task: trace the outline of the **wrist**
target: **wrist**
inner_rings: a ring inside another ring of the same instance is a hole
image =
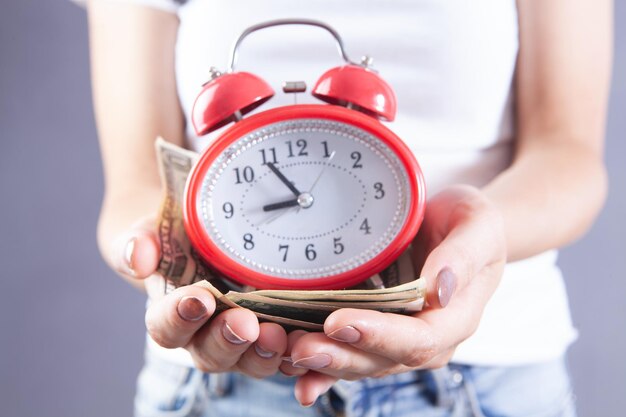
[[[123,189],[110,189],[105,192],[98,221],[97,232],[98,245],[103,256],[107,260],[111,258],[109,249],[114,241],[129,231],[138,223],[146,224],[152,221],[156,221],[162,198],[162,189],[152,186],[144,187],[127,187]]]

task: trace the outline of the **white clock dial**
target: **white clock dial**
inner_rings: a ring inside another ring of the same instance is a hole
[[[196,204],[201,222],[208,236],[227,256],[245,267],[266,274],[289,279],[306,279],[336,275],[353,269],[373,259],[391,243],[401,230],[407,218],[411,199],[409,179],[405,167],[395,153],[382,141],[369,132],[342,122],[322,119],[294,119],[289,121],[274,123],[251,132],[234,142],[213,161],[202,181]]]

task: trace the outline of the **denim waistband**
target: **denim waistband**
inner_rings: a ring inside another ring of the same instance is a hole
[[[293,394],[296,378],[279,375],[259,380],[236,373],[207,374],[195,369],[169,363],[149,356],[139,381],[136,408],[138,417],[161,416],[160,412],[168,411],[167,417],[221,417],[233,415],[288,417],[294,415],[310,417],[370,417],[375,416],[406,417],[418,415],[426,417],[481,417],[499,415],[525,417],[530,415],[575,416],[575,410],[564,358],[549,362],[510,367],[485,367],[451,364],[440,369],[408,372],[377,379],[369,378],[356,381],[339,381],[310,408],[301,408]]]

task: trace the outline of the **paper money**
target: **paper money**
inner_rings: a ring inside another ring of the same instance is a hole
[[[175,287],[189,284],[206,279],[210,280],[216,278],[199,258],[193,249],[186,234],[184,227],[182,206],[186,181],[190,171],[198,158],[198,154],[176,146],[159,137],[156,142],[157,157],[164,194],[158,221],[158,235],[161,247],[161,257],[156,271],[165,277]]]
[[[409,314],[422,310],[425,294],[424,279],[414,280],[413,264],[407,255],[402,256],[386,269],[367,281],[354,288],[345,290],[264,290],[245,292],[236,290],[241,288],[220,276],[203,262],[193,249],[185,231],[183,217],[183,203],[185,187],[188,175],[199,157],[197,153],[186,150],[158,138],[155,145],[164,193],[158,221],[158,234],[161,246],[161,257],[157,270],[167,280],[170,289],[199,282],[211,292],[216,299],[218,312],[230,308],[247,308],[254,312],[260,320],[276,322],[289,329],[322,330],[324,321],[332,312],[340,308],[356,308],[403,314]],[[403,282],[404,277],[411,282]]]
[[[303,320],[309,322],[323,324],[328,315],[339,308],[346,308],[369,309],[385,312],[404,314],[412,313],[421,310],[423,303],[423,299],[416,299],[388,302],[374,302],[370,301],[362,302],[310,302],[287,300],[266,297],[253,293],[239,293],[229,292],[227,298],[240,306],[256,311],[275,314],[279,310],[281,317],[285,317]]]
[[[291,328],[301,328],[309,330],[322,330],[324,321],[332,312],[341,308],[369,309],[384,312],[400,314],[409,314],[419,311],[423,308],[425,292],[425,284],[424,279],[419,279],[398,287],[381,290],[352,290],[310,291],[317,294],[307,301],[305,297],[309,291],[284,291],[262,290],[245,293],[230,291],[225,294],[208,282],[203,285],[211,292],[218,302],[218,311],[228,308],[238,307],[250,309],[262,320],[272,321]],[[377,296],[393,294],[393,300],[381,301]],[[327,299],[323,299],[323,292]]]
[[[424,290],[422,281],[416,280],[395,287],[371,290],[357,290],[353,289],[328,291],[328,290],[292,291],[290,290],[259,290],[254,292],[254,294],[270,298],[298,301],[311,301],[330,302],[334,301],[351,302],[367,302],[400,301],[405,300],[408,298],[418,298]]]

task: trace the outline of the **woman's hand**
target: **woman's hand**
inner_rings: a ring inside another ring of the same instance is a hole
[[[441,367],[448,363],[457,345],[474,333],[481,317],[484,307],[498,285],[506,259],[505,237],[501,215],[492,203],[477,189],[465,186],[455,186],[442,192],[429,201],[424,222],[413,248],[417,269],[427,281],[427,308],[413,316],[407,316],[363,310],[347,309],[338,310],[329,316],[324,325],[324,333],[311,333],[299,332],[290,335],[289,352],[293,363],[284,363],[280,368],[284,373],[300,376],[294,392],[302,405],[310,405],[338,379],[353,380],[368,377],[379,377],[416,369]]]
[[[206,372],[237,371],[258,378],[276,374],[287,345],[287,335],[280,325],[272,323],[259,324],[255,315],[247,309],[231,309],[214,316],[216,304],[212,295],[200,282],[193,285],[179,288],[165,295],[163,277],[156,273],[160,255],[160,248],[154,217],[145,217],[139,221],[132,222],[128,220],[141,211],[139,206],[152,199],[142,195],[135,205],[130,197],[123,200],[124,204],[116,204],[110,199],[105,201],[99,227],[99,239],[101,251],[108,264],[130,282],[138,286],[144,286],[150,298],[150,305],[146,313],[146,326],[151,337],[158,344],[166,348],[184,348],[190,352],[197,368]]]
[[[255,315],[249,310],[241,308],[230,309],[214,316],[216,303],[209,291],[200,283],[179,288],[157,299],[151,299],[151,303],[146,313],[146,324],[149,334],[156,343],[167,348],[183,347],[190,352],[196,367],[204,372],[214,372],[237,371],[253,377],[260,378],[270,376],[276,373],[281,363],[283,354],[287,346],[287,336],[282,327],[274,323],[259,323]],[[162,278],[154,275],[149,279],[156,279],[162,293],[163,286]]]

